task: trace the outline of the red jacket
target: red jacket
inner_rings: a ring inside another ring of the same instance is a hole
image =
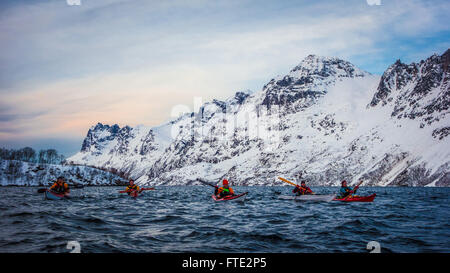
[[[299,193],[300,195],[311,194],[312,192],[312,190],[308,187],[295,187],[293,191],[293,193]]]

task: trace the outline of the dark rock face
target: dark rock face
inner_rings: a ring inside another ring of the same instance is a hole
[[[450,70],[450,53],[448,49],[442,56],[434,55],[419,63],[413,63],[409,65],[404,64],[399,60],[394,64],[388,68],[382,77],[376,93],[375,93],[369,107],[393,105],[391,116],[399,119],[405,118],[414,119],[420,119],[422,123],[421,127],[429,125],[441,119],[447,114],[450,106],[450,84],[449,86]]]
[[[396,185],[403,186],[424,186],[429,184],[435,182],[435,186],[446,187],[450,186],[450,172],[448,172],[448,164],[446,163],[441,166],[438,171],[432,174],[428,168],[424,165],[414,166],[410,168],[406,169],[392,181],[391,185],[396,186]]]
[[[146,155],[153,151],[157,150],[157,146],[155,143],[155,138],[154,134],[152,130],[150,130],[146,137],[142,139],[142,144],[139,150],[139,154],[142,155]]]
[[[437,139],[441,140],[446,137],[450,134],[450,127],[444,127],[442,128],[441,128],[433,130],[432,135],[435,138],[439,138]]]
[[[242,105],[249,96],[250,95],[249,93],[241,92],[237,92],[234,97],[235,102],[238,104]]]
[[[85,152],[89,151],[92,146],[99,148],[102,148],[96,144],[98,144],[98,143],[110,141],[116,138],[116,137],[120,130],[120,127],[116,124],[112,126],[106,125],[104,125],[100,123],[99,123],[93,128],[89,129],[88,133],[82,145],[81,151]],[[97,137],[96,133],[100,131],[106,131],[110,133],[107,137],[100,139]]]

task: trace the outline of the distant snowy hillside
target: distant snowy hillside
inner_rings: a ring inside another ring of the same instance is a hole
[[[82,166],[65,166],[53,164],[42,164],[26,162],[14,160],[0,160],[0,186],[7,186],[13,185],[22,186],[31,186],[48,185],[53,184],[59,176],[63,176],[69,184],[98,185],[113,185],[122,184],[126,181],[118,176],[111,173],[94,168]]]
[[[342,179],[355,182],[361,179],[365,180],[367,185],[380,185],[439,186],[450,185],[450,147],[448,135],[450,128],[449,107],[450,103],[449,86],[449,50],[441,56],[435,55],[417,64],[406,65],[399,61],[388,68],[381,78],[361,70],[345,60],[310,55],[286,75],[273,78],[258,92],[239,92],[233,97],[225,101],[214,100],[203,105],[198,112],[184,115],[170,122],[157,127],[123,127],[98,124],[90,129],[79,153],[67,159],[69,163],[118,169],[138,179],[138,183],[160,185],[195,184],[197,179],[216,181],[225,177],[237,185],[271,185],[280,184],[275,177],[282,176],[293,179],[305,179],[312,185],[338,185]]]

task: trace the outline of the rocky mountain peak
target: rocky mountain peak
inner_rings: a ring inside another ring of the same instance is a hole
[[[405,64],[398,60],[386,70],[382,76],[376,92],[368,107],[385,106],[389,105],[392,109],[391,116],[399,119],[403,118],[416,119],[421,119],[421,127],[425,126],[444,118],[444,116],[448,114],[450,105],[450,84],[449,86],[450,71],[449,67],[450,61],[450,54],[448,49],[443,55],[433,55],[427,59],[417,63]]]
[[[349,62],[335,57],[328,57],[313,55],[309,55],[297,66],[293,68],[290,72],[290,74],[297,74],[298,77],[305,76],[310,76],[315,75],[326,78],[330,76],[347,77],[362,77],[368,75],[369,73],[361,70]]]
[[[233,98],[231,99],[230,104],[243,104],[250,95],[251,93],[252,92],[248,90],[246,91],[240,91],[236,92]]]
[[[91,127],[88,132],[86,137],[83,142],[81,150],[83,152],[101,149],[101,143],[104,143],[113,140],[117,138],[122,138],[127,135],[128,135],[132,128],[129,126],[124,126],[122,129],[118,124],[110,125],[105,125],[99,122],[94,126]]]
[[[309,55],[298,65],[291,70],[289,74],[277,77],[273,79],[262,88],[265,94],[262,104],[267,106],[276,105],[288,106],[295,111],[309,106],[314,103],[316,99],[324,95],[327,91],[330,85],[345,78],[365,77],[371,74],[361,70],[349,62],[336,58],[313,55]]]

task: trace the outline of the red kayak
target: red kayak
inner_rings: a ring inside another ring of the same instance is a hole
[[[371,202],[375,199],[376,195],[375,192],[374,194],[367,196],[354,196],[342,198],[337,198],[333,199],[334,201],[351,202]]]
[[[213,194],[212,197],[214,201],[219,201],[238,200],[244,201],[246,196],[249,193],[247,192],[237,195],[232,195],[226,196],[222,198],[220,198]]]

